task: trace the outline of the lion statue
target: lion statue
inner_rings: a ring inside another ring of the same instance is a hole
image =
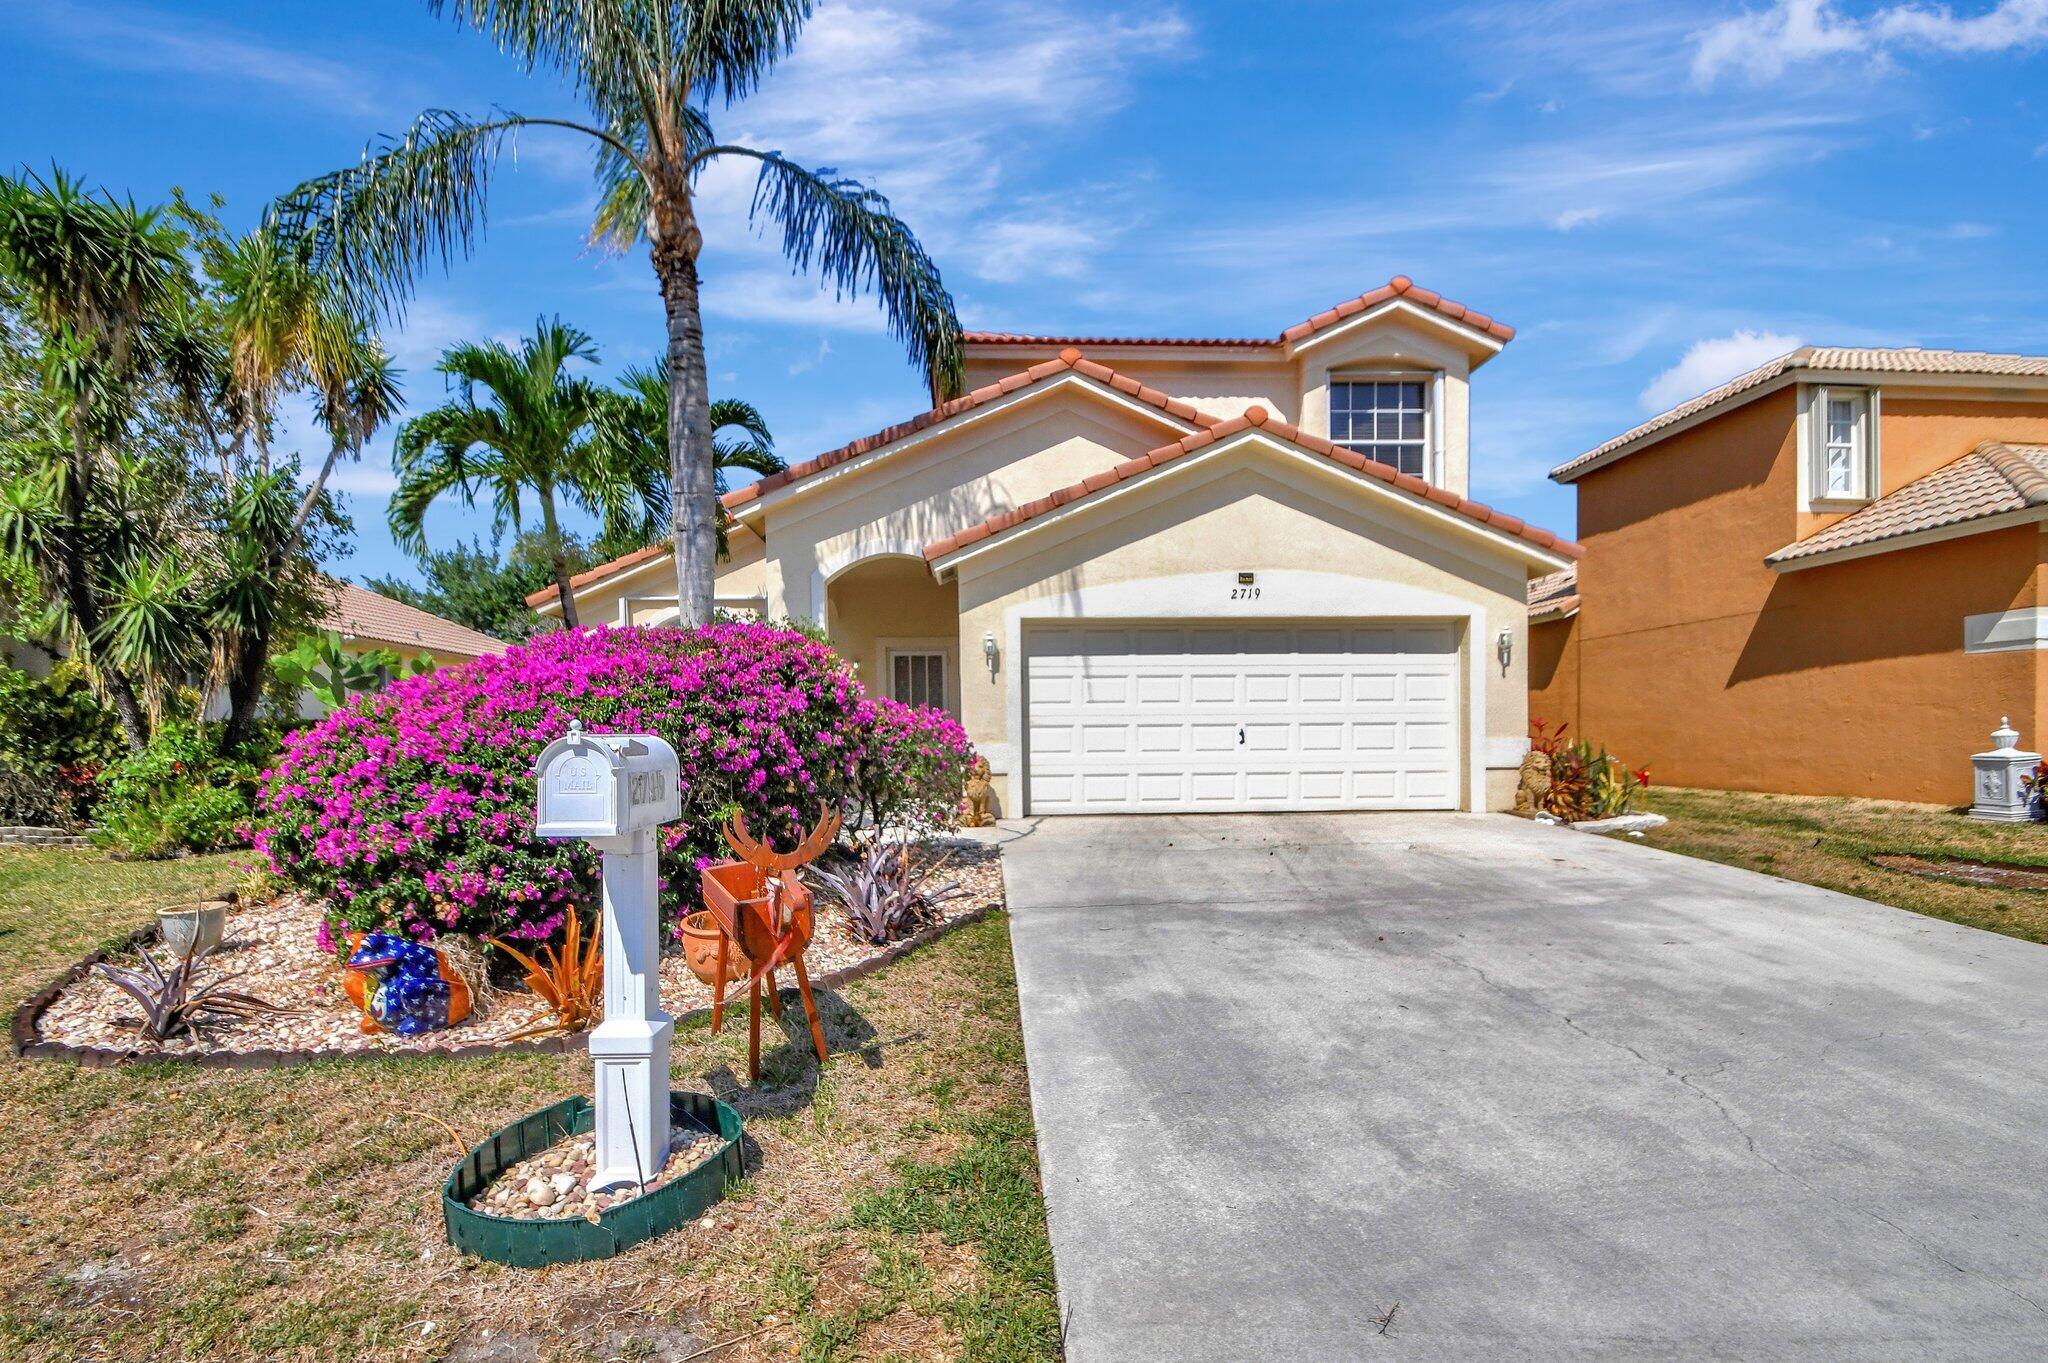
[[[991,766],[985,757],[977,755],[970,766],[964,788],[965,800],[961,823],[966,827],[988,827],[995,823],[992,807],[993,790],[991,778]]]
[[[1551,786],[1551,761],[1546,753],[1531,751],[1521,761],[1514,808],[1517,813],[1533,814],[1542,812],[1544,798]]]

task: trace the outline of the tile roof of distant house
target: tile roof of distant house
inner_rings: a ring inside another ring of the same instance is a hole
[[[2017,513],[2042,511],[2035,519],[2048,519],[2048,446],[1985,442],[1968,454],[1872,502],[1814,534],[1770,554],[1765,561],[1772,566],[1797,568],[1835,559],[1911,546],[1906,541],[1934,532],[1970,533],[1995,526],[1980,523]]]
[[[968,344],[1010,344],[1086,346],[1165,346],[1223,348],[1276,347],[1304,339],[1381,304],[1399,298],[1433,310],[1503,343],[1513,338],[1515,328],[1415,284],[1408,276],[1397,275],[1384,285],[1320,313],[1284,330],[1278,337],[1252,338],[1223,338],[1068,336],[970,330],[961,339]]]
[[[1079,350],[1068,346],[1056,357],[957,397],[926,412],[734,490],[722,499],[728,510],[738,508],[766,494],[896,442],[925,429],[1050,378],[1072,372],[1168,414],[1184,424],[1199,427],[1213,425],[1216,420],[1187,403],[1084,357]]]
[[[1551,478],[1565,482],[1594,465],[1655,442],[1661,435],[1747,395],[1760,396],[1773,382],[1797,370],[1830,373],[2013,377],[2048,377],[2048,357],[1916,348],[1854,348],[1805,346],[1773,359],[1636,426],[1551,470]]]
[[[1470,500],[1272,418],[1263,406],[1253,405],[1245,413],[1020,506],[996,514],[925,546],[924,557],[930,563],[1159,467],[1256,426],[1280,440],[1387,483],[1414,498],[1422,500],[1563,557],[1576,559],[1584,552],[1579,545],[1490,507]]]
[[[1564,619],[1576,613],[1580,604],[1577,582],[1577,564],[1569,568],[1532,579],[1528,582],[1526,599],[1531,623],[1552,619]]]
[[[504,652],[508,646],[502,641],[348,582],[331,581],[332,595],[330,606],[317,623],[319,629],[331,630],[349,638],[427,652],[442,658],[471,658]]]

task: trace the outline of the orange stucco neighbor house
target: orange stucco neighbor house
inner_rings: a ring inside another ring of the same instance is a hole
[[[1562,464],[1551,476],[1576,488],[1582,561],[1531,585],[1530,713],[1606,745],[1666,784],[1965,804],[1972,798],[1971,761],[2004,715],[2034,742],[2048,714],[2048,358],[1934,350],[1805,348],[1774,360]]]
[[[1526,584],[1570,565],[1577,546],[1468,498],[1468,383],[1514,334],[1506,325],[1400,278],[1267,338],[1199,339],[968,334],[964,396],[729,494],[730,552],[715,586],[722,608],[819,621],[871,688],[954,712],[992,766],[1002,814],[1355,808],[1480,809],[1506,806],[1526,744]],[[581,620],[655,625],[677,618],[672,560],[654,545],[571,579]],[[545,591],[529,599],[543,613],[559,610]]]

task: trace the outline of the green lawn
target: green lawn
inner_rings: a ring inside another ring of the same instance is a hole
[[[742,1110],[751,1142],[750,1173],[706,1227],[692,1226],[606,1263],[524,1272],[458,1259],[442,1241],[437,1190],[457,1151],[436,1117],[470,1140],[587,1085],[588,1061],[574,1057],[344,1062],[249,1074],[156,1064],[93,1072],[58,1063],[2,1061],[0,1207],[10,1241],[0,1293],[0,1359],[242,1359],[677,1360],[731,1339],[704,1359],[1057,1359],[1060,1346],[1005,920],[998,913],[822,1001],[834,1054],[821,1076],[803,1044],[769,1048],[760,1087],[745,1085],[745,1022],[712,1039],[699,1024],[677,1037],[676,1082],[717,1092]],[[235,883],[235,858],[119,865],[87,852],[0,853],[0,980],[9,1006],[78,955],[147,921],[152,907]]]
[[[1870,864],[1873,855],[1902,852],[1935,860],[1968,858],[2048,867],[2048,825],[2011,825],[1972,820],[1947,807],[1871,800],[1661,788],[1652,792],[1649,808],[1669,816],[1672,822],[1645,835],[1649,845],[1813,884],[1947,920],[2039,942],[2048,941],[2048,893],[1938,881]]]

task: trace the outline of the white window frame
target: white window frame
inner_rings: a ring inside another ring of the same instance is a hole
[[[1380,442],[1350,442],[1338,439],[1335,434],[1336,389],[1339,385],[1356,383],[1399,382],[1419,384],[1422,396],[1422,430],[1421,434],[1422,470],[1419,477],[1434,485],[1441,482],[1442,453],[1437,440],[1437,413],[1442,397],[1440,371],[1401,369],[1368,370],[1348,369],[1329,372],[1326,377],[1323,437],[1342,448],[1351,449],[1355,444]]]
[[[1822,512],[1857,508],[1876,499],[1881,489],[1880,400],[1877,388],[1841,384],[1812,386],[1800,426],[1801,477],[1807,509]],[[1852,433],[1851,470],[1854,481],[1849,491],[1838,491],[1830,488],[1828,456],[1835,446],[1831,440],[1831,403],[1846,400],[1857,404]]]
[[[883,641],[880,650],[882,670],[879,691],[893,699],[899,699],[894,685],[896,661],[899,657],[938,657],[945,672],[943,702],[940,708],[957,716],[961,691],[956,645],[948,639],[893,639]]]

